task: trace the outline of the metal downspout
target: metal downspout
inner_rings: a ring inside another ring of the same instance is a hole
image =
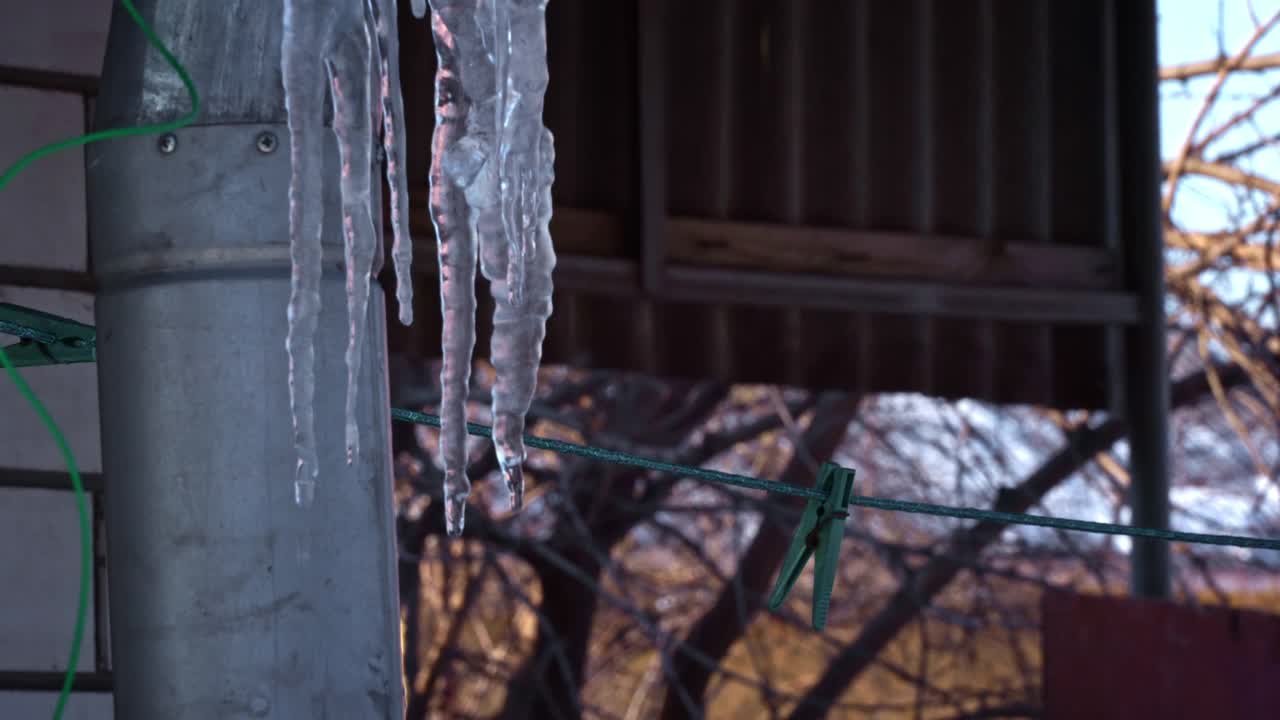
[[[290,288],[287,197],[290,155],[280,75],[281,2],[134,0],[136,6],[192,76],[204,103],[198,123],[167,138],[152,136],[108,141],[86,149],[92,264],[100,289],[96,310],[109,578],[110,628],[116,718],[194,719],[264,717],[287,719],[403,718],[383,295],[376,282],[369,308],[370,334],[360,379],[361,454],[347,467],[343,439],[346,327],[336,143],[327,137],[327,170],[323,307],[317,335],[316,427],[322,471],[315,504],[304,511],[293,503],[294,455],[287,388],[286,309]],[[182,84],[118,4],[114,13],[95,121],[97,129],[144,124],[180,117],[190,105]]]

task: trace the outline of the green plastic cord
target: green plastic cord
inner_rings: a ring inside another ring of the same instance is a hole
[[[4,349],[0,346],[0,362],[21,394],[35,411],[52,436],[67,466],[74,490],[80,529],[80,548],[81,556],[79,594],[72,642],[67,669],[54,714],[55,720],[61,718],[73,684],[85,627],[92,567],[91,531],[83,484],[75,459],[65,438],[58,426],[22,376],[13,365]]]
[[[599,461],[633,466],[684,477],[694,478],[710,482],[735,486],[809,499],[824,500],[825,494],[817,489],[797,486],[747,476],[701,468],[670,463],[603,448],[526,435],[524,438],[526,445],[559,453],[576,455]],[[436,415],[392,408],[391,413],[394,420],[441,428],[440,418]],[[467,422],[467,433],[479,437],[492,438],[491,427]]]
[[[103,140],[168,132],[187,126],[195,120],[199,109],[199,98],[193,83],[185,69],[161,42],[133,5],[131,0],[121,0],[122,5],[140,27],[150,43],[176,71],[191,96],[192,106],[188,114],[177,120],[166,123],[135,127],[111,129],[92,133],[50,144],[33,151],[20,159],[0,176],[0,190],[14,177],[34,161],[61,151]]]
[[[1177,531],[1020,513],[1015,513],[855,495],[850,496],[849,504],[887,511],[930,515],[1004,524],[1038,526],[1071,531],[1157,539],[1167,541],[1258,549],[1280,550],[1280,540],[1254,537]],[[590,458],[599,461],[630,465],[687,478],[821,501],[825,499],[825,493],[815,488],[799,487],[775,481],[664,462],[603,448],[526,435],[524,439],[527,446]],[[392,408],[391,415],[395,420],[440,428],[441,422],[437,415]],[[467,433],[491,439],[492,429],[488,426],[467,422]]]
[[[51,416],[13,365],[7,354],[0,346],[0,362],[17,389],[34,410],[53,438],[62,455],[70,475],[75,495],[81,536],[81,560],[79,593],[73,637],[66,673],[53,715],[54,720],[61,720],[72,689],[84,634],[92,576],[92,543],[90,522],[83,485],[73,454],[64,436]],[[189,125],[196,119],[199,108],[199,98],[194,85],[185,69],[162,43],[134,6],[130,0],[121,0],[121,4],[141,29],[150,43],[176,71],[191,96],[191,111],[177,121],[140,127],[113,129],[92,133],[46,145],[22,157],[0,176],[0,191],[28,165],[37,160],[60,151],[108,139],[167,132]]]

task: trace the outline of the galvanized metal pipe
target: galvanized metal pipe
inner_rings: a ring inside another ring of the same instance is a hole
[[[110,141],[87,149],[92,264],[100,289],[96,308],[110,599],[110,631],[117,718],[402,718],[403,708],[396,577],[383,295],[376,285],[369,307],[370,341],[364,352],[359,413],[365,440],[353,466],[345,464],[343,425],[347,324],[336,180],[326,187],[324,304],[317,339],[317,428],[322,472],[315,505],[303,511],[293,504],[294,455],[286,378],[286,308],[290,290],[287,197],[290,153],[279,72],[281,3],[256,0],[193,4],[183,0],[134,0],[143,15],[189,70],[205,102],[198,124],[161,140],[153,136]],[[112,26],[95,126],[102,128],[178,118],[189,103],[181,84],[117,5]],[[329,141],[326,176],[337,179],[337,150]]]

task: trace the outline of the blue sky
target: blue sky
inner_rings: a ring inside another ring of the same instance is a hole
[[[1159,56],[1162,66],[1197,61],[1238,53],[1255,31],[1255,22],[1264,22],[1280,10],[1280,0],[1159,0]],[[1258,194],[1248,202],[1238,195],[1239,190],[1201,176],[1182,179],[1173,211],[1174,220],[1184,229],[1210,232],[1230,229],[1251,218],[1231,217],[1250,210],[1252,204],[1262,208],[1264,197]],[[1176,156],[1216,77],[1205,76],[1184,83],[1166,82],[1161,87],[1162,156],[1168,160]],[[1215,108],[1205,119],[1199,131],[1200,138],[1224,119],[1248,109],[1254,101],[1280,84],[1280,69],[1261,73],[1243,73],[1233,76],[1223,87]],[[1227,151],[1252,144],[1264,136],[1280,132],[1280,103],[1270,102],[1255,115],[1253,125],[1244,124],[1216,141],[1206,152],[1207,160]],[[1251,305],[1268,294],[1268,280],[1259,273],[1207,271],[1200,279],[1231,303],[1251,295]],[[1268,179],[1280,180],[1280,147],[1273,146],[1237,163],[1242,169]],[[1280,52],[1280,30],[1272,30],[1253,48],[1254,55]],[[1178,263],[1180,255],[1172,251],[1170,261]],[[1268,314],[1261,318],[1264,322],[1276,320]]]
[[[1260,19],[1268,18],[1280,9],[1280,0],[1160,0],[1159,4],[1159,56],[1162,66],[1214,58],[1223,50],[1229,55],[1236,53],[1253,33],[1254,25],[1249,9]],[[1164,83],[1161,88],[1162,155],[1167,159],[1176,155],[1215,78],[1207,76],[1185,83]],[[1226,219],[1223,209],[1239,202],[1224,194],[1220,185],[1192,179],[1180,192],[1174,218],[1191,229],[1219,229]],[[1234,78],[1225,86],[1215,112],[1206,118],[1202,132],[1214,123],[1248,107],[1252,99],[1262,95],[1280,82],[1280,72],[1272,71],[1264,74],[1245,74]],[[1257,115],[1258,126],[1229,133],[1214,145],[1219,152],[1257,140],[1261,132],[1273,133],[1280,129],[1280,104],[1273,103]],[[1274,179],[1280,179],[1280,147],[1258,153],[1247,169]],[[1253,54],[1265,54],[1280,51],[1280,30],[1273,30],[1256,47]]]

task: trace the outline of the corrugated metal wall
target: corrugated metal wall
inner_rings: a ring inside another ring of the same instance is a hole
[[[853,1],[665,0],[623,1],[551,0],[548,11],[551,81],[544,118],[557,137],[556,239],[561,259],[555,313],[549,323],[544,360],[675,375],[875,391],[904,391],[1067,406],[1105,407],[1117,372],[1117,345],[1102,326],[1078,322],[1092,290],[1123,297],[1120,281],[1110,0],[955,0]],[[404,59],[413,177],[426,178],[433,58],[429,28],[404,16]],[[990,285],[1030,291],[1051,279],[1059,256],[1082,266],[1081,287],[1060,287],[1037,318],[1054,317],[1056,303],[1070,323],[1020,322],[1019,293],[985,294]],[[393,349],[424,355],[438,354],[438,312],[430,275],[422,279],[420,326],[407,334],[393,328]],[[645,188],[659,188],[667,211],[660,227],[662,272],[657,288],[645,285],[642,243],[655,220],[643,214]],[[807,238],[787,239],[784,227],[873,232],[878,254],[868,257],[836,235],[823,241],[821,258]],[[641,182],[641,123],[658,121],[664,170],[657,182]],[[806,300],[866,276],[890,286],[878,302]],[[759,285],[699,273],[710,268],[769,272],[781,295],[765,299]],[[656,33],[661,78],[646,77],[640,61],[641,33]],[[939,289],[968,288],[972,314],[932,297]],[[433,239],[425,221],[417,226],[422,265],[432,263]],[[907,256],[899,272],[880,255],[900,242]],[[691,219],[733,222],[706,234]],[[764,248],[755,260],[734,255],[751,242]],[[477,354],[484,357],[488,327],[482,319]],[[965,263],[948,264],[953,245]],[[1010,256],[1033,257],[1020,268]]]

